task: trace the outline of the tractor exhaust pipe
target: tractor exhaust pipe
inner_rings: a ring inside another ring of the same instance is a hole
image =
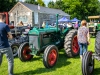
[[[58,31],[58,18],[59,14],[56,14],[56,21],[57,33]]]

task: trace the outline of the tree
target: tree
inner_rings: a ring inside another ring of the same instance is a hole
[[[54,8],[54,2],[52,1],[51,0],[48,4],[49,9],[50,8]]]
[[[8,12],[16,3],[16,0],[0,0],[0,12],[4,12],[4,11]]]
[[[9,0],[9,10],[19,1],[14,0]]]
[[[40,6],[44,6],[45,8],[45,5],[43,1],[41,0],[37,0],[37,1]]]
[[[64,5],[63,1],[59,0],[57,0],[54,4],[54,8],[58,9],[62,9],[63,7],[63,3]]]
[[[71,16],[71,18],[77,17],[79,19],[88,19],[86,18],[90,15],[97,15],[98,11],[97,12],[98,4],[98,0],[63,0],[64,4],[64,10],[65,12],[70,14]]]
[[[97,15],[98,11],[97,9],[99,8],[99,1],[97,0],[90,0],[90,1],[87,6],[87,10],[89,11],[88,14],[91,15]]]
[[[96,14],[100,15],[100,2],[98,2],[98,6],[97,11],[98,13]]]

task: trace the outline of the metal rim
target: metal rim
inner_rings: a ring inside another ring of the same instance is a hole
[[[79,49],[78,40],[77,39],[77,35],[75,35],[72,42],[72,49],[74,53],[78,53]]]
[[[57,57],[57,53],[55,49],[52,49],[49,54],[48,57],[48,62],[50,66],[54,65],[56,61]]]
[[[31,57],[30,53],[31,51],[29,48],[29,46],[25,46],[22,53],[23,53],[23,57],[26,59],[30,59]]]
[[[17,46],[13,46],[12,49],[13,55],[17,55],[18,53],[18,47]]]
[[[90,73],[92,73],[94,66],[94,62],[92,56],[89,60],[88,66],[89,72]],[[92,55],[92,53],[89,54]]]

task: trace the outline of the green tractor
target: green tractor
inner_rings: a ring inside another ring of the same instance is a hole
[[[85,75],[92,75],[94,70],[94,59],[96,59],[100,61],[100,24],[99,22],[95,28],[96,33],[95,31],[96,35],[95,44],[95,52],[89,51],[85,52],[83,56],[82,63],[82,74]]]
[[[56,22],[56,27],[40,28],[36,28],[34,27],[31,31],[30,29],[28,36],[29,34],[29,42],[25,42],[20,45],[18,52],[18,57],[19,57],[21,61],[26,62],[24,61],[28,61],[32,59],[34,55],[39,55],[39,54],[44,52],[43,57],[43,63],[46,68],[52,68],[56,63],[58,59],[59,53],[58,55],[58,50],[64,48],[65,52],[66,53],[68,57],[73,57],[78,55],[79,53],[79,48],[77,40],[77,30],[72,27],[67,28],[62,31],[58,28],[58,14],[55,16],[57,17]]]

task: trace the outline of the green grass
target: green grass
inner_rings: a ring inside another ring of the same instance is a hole
[[[17,75],[82,75],[81,68],[81,64],[79,56],[72,58],[68,58],[65,54],[64,50],[62,49],[63,50],[59,50],[59,58],[57,63],[54,67],[50,69],[46,69],[43,64],[42,57],[40,56],[36,56],[31,60],[33,61],[26,62],[22,62],[18,59],[20,58],[14,58],[14,74]],[[0,75],[8,75],[7,62],[5,55],[3,58],[3,62],[0,68]],[[95,63],[95,69],[93,75],[100,75],[100,66],[99,64],[100,62],[96,60]],[[94,52],[94,46],[95,38],[91,38],[91,43],[88,48],[90,50]]]

